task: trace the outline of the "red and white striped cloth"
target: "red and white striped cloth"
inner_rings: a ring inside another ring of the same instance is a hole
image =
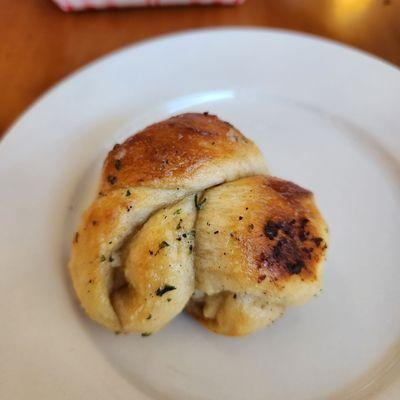
[[[200,4],[205,5],[211,5],[215,4],[222,5],[238,5],[244,2],[246,0],[53,0],[63,11],[71,11],[89,9],[100,9],[120,7],[129,7],[134,6],[138,7],[151,6],[184,5],[196,5]]]

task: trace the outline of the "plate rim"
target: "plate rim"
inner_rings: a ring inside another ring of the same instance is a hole
[[[36,107],[55,92],[59,90],[71,80],[97,66],[117,57],[123,53],[141,48],[161,41],[174,39],[185,36],[218,33],[248,33],[252,32],[257,33],[265,33],[280,34],[286,36],[293,36],[312,41],[316,43],[325,44],[347,51],[354,53],[367,60],[371,60],[390,70],[400,72],[400,67],[378,56],[356,47],[349,44],[340,42],[334,39],[320,36],[311,33],[281,28],[274,28],[245,25],[241,26],[229,25],[222,27],[211,27],[190,29],[158,35],[140,40],[120,47],[102,55],[84,64],[63,77],[48,88],[36,98],[23,110],[3,133],[0,139],[0,147],[20,123],[21,120],[26,118]]]

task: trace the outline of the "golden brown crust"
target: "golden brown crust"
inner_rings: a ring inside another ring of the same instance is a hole
[[[85,213],[74,241],[69,266],[75,290],[88,315],[109,329],[127,332],[156,332],[181,311],[191,297],[194,289],[203,291],[203,298],[189,301],[189,311],[210,330],[227,335],[244,335],[255,331],[272,322],[282,314],[286,306],[302,303],[316,293],[321,285],[321,267],[327,244],[326,226],[316,207],[312,193],[290,182],[267,176],[264,161],[258,148],[231,125],[210,114],[182,114],[151,126],[112,149],[105,161],[99,195]]]
[[[302,199],[309,198],[313,196],[312,192],[308,190],[303,188],[292,182],[281,179],[274,177],[270,176],[263,180],[263,185],[270,188],[278,194],[287,201],[291,203],[296,207]]]
[[[119,188],[136,186],[169,187],[174,187],[178,184],[185,186],[186,181],[203,170],[207,171],[212,163],[225,162],[230,159],[259,156],[259,149],[230,124],[221,120],[213,115],[205,114],[189,113],[173,117],[161,122],[152,125],[135,135],[127,139],[124,143],[115,145],[106,160],[104,166],[101,191],[105,192]]]

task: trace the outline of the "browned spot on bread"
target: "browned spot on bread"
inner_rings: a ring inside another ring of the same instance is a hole
[[[115,145],[113,149],[109,154],[104,164],[102,192],[130,186],[147,185],[153,185],[162,180],[167,183],[175,178],[180,178],[191,175],[204,165],[210,160],[217,158],[229,158],[239,154],[244,149],[252,149],[255,145],[247,139],[237,130],[227,123],[213,115],[205,114],[190,113],[172,117],[165,121],[151,125],[139,133],[127,139],[124,143]]]
[[[273,189],[277,193],[288,201],[299,201],[304,198],[312,196],[312,192],[297,185],[297,184],[274,177],[270,177],[265,181],[266,185]]]
[[[279,277],[287,274],[292,275],[302,274],[313,279],[313,267],[315,261],[319,262],[321,254],[323,250],[320,246],[325,241],[320,237],[314,237],[312,233],[314,229],[308,218],[301,217],[296,220],[292,218],[290,221],[280,220],[276,221],[268,220],[264,229],[264,233],[270,242],[259,256],[258,269],[266,269],[275,277]]]
[[[245,250],[249,259],[253,259],[256,270],[253,276],[259,284],[267,278],[271,281],[282,284],[293,275],[299,275],[301,279],[314,281],[317,277],[316,270],[324,255],[327,246],[321,235],[321,222],[320,215],[315,205],[312,192],[302,188],[294,183],[277,178],[269,176],[268,177],[248,178],[261,180],[262,184],[257,192],[258,199],[268,198],[263,214],[265,219],[262,224],[257,224],[256,229],[245,232]],[[255,207],[260,208],[261,203]]]

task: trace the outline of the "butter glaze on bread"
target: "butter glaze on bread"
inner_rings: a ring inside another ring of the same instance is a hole
[[[196,227],[196,255],[195,260],[196,288],[204,294],[196,297],[189,306],[189,312],[210,329],[216,332],[231,335],[240,335],[249,333],[266,325],[281,315],[285,307],[302,304],[320,290],[322,269],[327,240],[326,226],[319,212],[315,206],[312,193],[290,182],[269,176],[252,176],[209,189],[204,193],[205,207],[198,212]]]
[[[248,334],[272,322],[284,312],[285,307],[302,303],[318,292],[321,285],[322,263],[327,245],[326,226],[315,205],[313,195],[295,184],[268,176],[264,160],[257,146],[229,124],[212,115],[191,113],[177,116],[151,126],[114,147],[105,160],[98,196],[84,214],[73,243],[69,267],[76,294],[87,314],[102,325],[114,331],[152,333],[162,328],[187,306],[188,312],[214,332],[230,335]]]
[[[228,181],[266,171],[265,162],[257,146],[245,137],[231,125],[212,115],[193,114],[180,115],[150,126],[141,132],[129,138],[121,145],[116,145],[106,158],[102,180],[101,191],[106,192],[120,188],[142,186],[155,188],[200,190]]]

